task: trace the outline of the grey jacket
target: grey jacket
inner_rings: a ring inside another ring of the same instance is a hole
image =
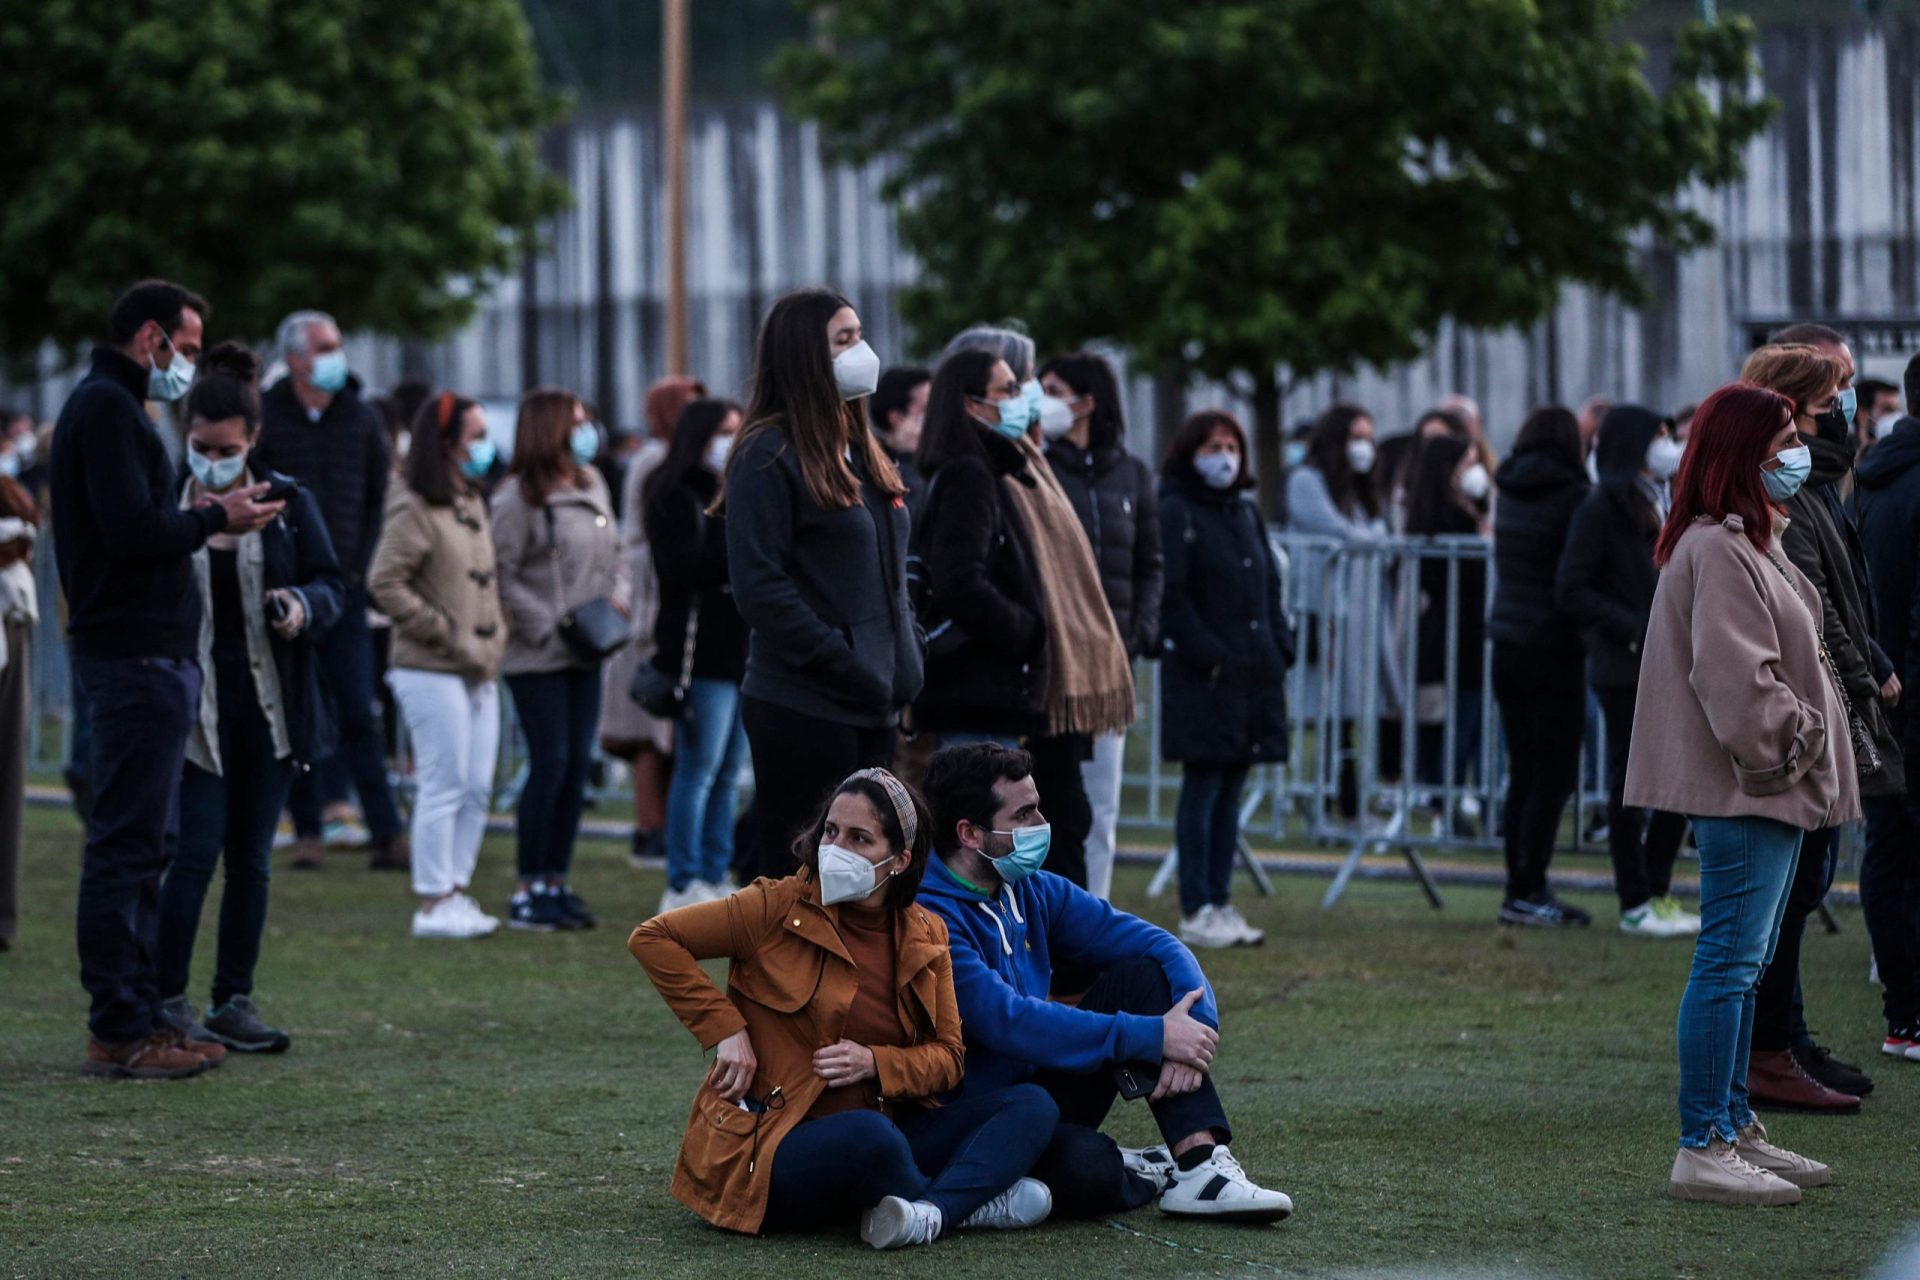
[[[583,665],[558,634],[562,613],[603,595],[629,608],[632,587],[606,484],[595,468],[582,468],[587,487],[555,490],[542,508],[529,507],[517,478],[509,478],[491,498],[491,519],[501,599],[508,622],[508,643],[500,671],[506,675],[552,672]]]

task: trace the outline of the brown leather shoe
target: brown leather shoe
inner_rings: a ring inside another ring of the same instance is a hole
[[[95,1077],[145,1079],[180,1079],[202,1074],[214,1063],[176,1042],[169,1032],[163,1030],[139,1040],[123,1044],[108,1044],[90,1037],[83,1069],[84,1074]]]
[[[373,847],[369,868],[375,871],[409,871],[411,860],[410,842],[406,835],[396,835],[384,843],[376,842]]]
[[[305,836],[295,839],[291,864],[292,869],[309,870],[319,869],[322,865],[324,853],[324,844],[321,838],[316,836]]]
[[[181,1031],[176,1027],[164,1026],[155,1034],[171,1037],[176,1046],[203,1059],[209,1067],[217,1067],[223,1062],[228,1052],[225,1046],[215,1041],[198,1039]]]
[[[1748,1086],[1750,1100],[1754,1105],[1782,1109],[1827,1113],[1853,1113],[1860,1109],[1860,1098],[1830,1089],[1807,1074],[1788,1049],[1770,1052],[1752,1051],[1750,1058]]]

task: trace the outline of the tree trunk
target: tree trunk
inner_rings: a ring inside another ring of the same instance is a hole
[[[1277,518],[1283,457],[1283,425],[1281,419],[1282,391],[1278,372],[1270,369],[1256,376],[1252,402],[1254,417],[1251,433],[1252,464],[1260,485],[1259,500],[1262,510],[1269,519]]]
[[[1186,361],[1176,356],[1165,361],[1154,377],[1154,420],[1153,453],[1147,460],[1150,466],[1157,468],[1160,459],[1164,457],[1186,415],[1186,394],[1189,372]]]

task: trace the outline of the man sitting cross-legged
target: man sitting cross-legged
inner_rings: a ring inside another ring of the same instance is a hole
[[[1293,1210],[1288,1196],[1252,1183],[1229,1151],[1230,1127],[1208,1070],[1219,1041],[1217,1007],[1194,954],[1167,931],[1116,909],[1057,875],[1041,870],[1050,838],[1027,753],[982,742],[949,748],[933,756],[925,782],[937,856],[929,861],[919,900],[947,923],[966,1054],[962,1096],[1033,1080],[1059,1104],[1061,1124],[1032,1173],[1052,1189],[1055,1217],[1090,1217],[1136,1208],[1157,1196],[1163,1213],[1255,1222],[1277,1222]],[[1167,1147],[1125,1152],[1098,1130],[1122,1089],[1130,1096],[1146,1096]],[[1071,961],[1099,975],[1075,1007],[1048,999],[1053,967]]]

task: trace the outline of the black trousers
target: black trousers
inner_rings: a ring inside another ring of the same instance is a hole
[[[1085,789],[1081,764],[1092,757],[1092,740],[1089,735],[1073,734],[1028,738],[1024,745],[1034,759],[1034,781],[1040,795],[1042,811],[1051,825],[1051,839],[1044,870],[1061,875],[1083,889],[1087,884],[1085,845],[1092,828],[1092,808]]]
[[[1788,1049],[1792,1046],[1799,982],[1801,950],[1808,918],[1816,911],[1831,884],[1838,832],[1835,828],[1808,833],[1803,842],[1784,913],[1773,960],[1763,972],[1756,990],[1752,1042],[1754,1052],[1770,1052]]]
[[[1118,1097],[1118,1085],[1111,1067],[1084,1074],[1043,1070],[1034,1079],[1059,1105],[1060,1123],[1053,1140],[1036,1163],[1032,1174],[1051,1189],[1056,1217],[1087,1218],[1135,1209],[1153,1198],[1153,1185],[1126,1170],[1117,1145],[1098,1130]],[[1162,1016],[1175,1002],[1163,969],[1151,959],[1134,959],[1102,971],[1080,1001],[1079,1008],[1092,1012]],[[1148,1103],[1163,1138],[1170,1145],[1202,1131],[1212,1130],[1218,1143],[1231,1143],[1231,1131],[1210,1073],[1195,1092]],[[1160,1068],[1158,1063],[1130,1064],[1141,1080],[1157,1081]]]
[[[1583,660],[1579,654],[1495,642],[1493,660],[1494,695],[1500,709],[1511,761],[1504,827],[1508,898],[1525,898],[1544,891],[1564,809],[1577,788],[1579,759],[1584,729],[1586,691]]]
[[[1627,807],[1623,800],[1636,700],[1635,688],[1596,688],[1606,727],[1608,764],[1610,849],[1621,910],[1627,912],[1669,892],[1674,866],[1688,826],[1684,815]]]
[[[1916,819],[1920,796],[1865,798],[1867,838],[1860,874],[1862,910],[1883,985],[1883,1007],[1889,1029],[1908,1029],[1920,1022],[1920,848],[1915,845],[1920,826]]]
[[[749,828],[753,857],[743,860],[743,871],[750,875],[784,878],[796,869],[793,842],[815,821],[834,789],[857,769],[890,766],[897,736],[892,726],[867,728],[825,720],[752,697],[744,697],[741,710],[756,780]]]

